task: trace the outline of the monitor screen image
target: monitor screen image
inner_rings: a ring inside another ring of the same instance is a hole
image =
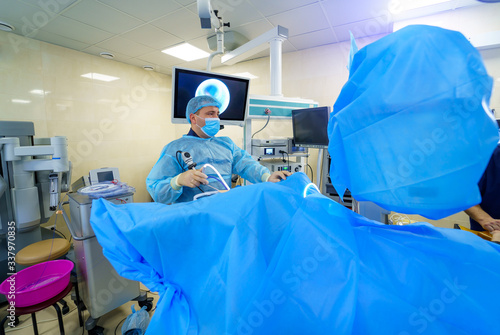
[[[247,110],[249,83],[249,79],[240,77],[203,71],[180,68],[174,67],[172,75],[172,123],[189,123],[186,119],[186,107],[190,99],[196,96],[203,95],[210,95],[216,99],[221,103],[221,108],[219,109],[221,124],[232,125],[243,125]]]
[[[299,147],[322,148],[328,148],[328,138],[327,129],[330,111],[330,107],[324,107],[320,107],[292,110],[292,124],[294,145]]]

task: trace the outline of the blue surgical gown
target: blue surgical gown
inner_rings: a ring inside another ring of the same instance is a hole
[[[236,174],[253,183],[262,182],[262,176],[266,173],[270,173],[269,169],[261,165],[256,161],[245,151],[241,149],[228,137],[212,137],[206,139],[188,135],[184,136],[170,143],[163,148],[160,158],[154,166],[146,179],[147,189],[155,202],[168,203],[192,201],[195,195],[201,193],[200,189],[207,192],[214,190],[210,187],[201,184],[199,188],[182,187],[176,191],[171,185],[172,178],[187,170],[187,165],[183,162],[180,153],[176,159],[176,151],[182,151],[189,152],[193,160],[197,164],[197,168],[201,168],[205,164],[209,164],[217,169],[227,184],[231,186],[231,174]],[[210,186],[223,190],[224,186],[220,182],[210,178]],[[217,176],[211,169],[207,169],[206,174],[213,177]]]

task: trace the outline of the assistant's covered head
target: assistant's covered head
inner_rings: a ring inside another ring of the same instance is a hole
[[[189,123],[190,123],[190,114],[196,113],[199,110],[204,107],[211,106],[216,106],[214,107],[220,108],[221,106],[220,102],[211,96],[207,95],[200,95],[202,96],[197,96],[191,99],[188,103],[186,109],[186,117]]]
[[[387,209],[402,213],[419,214],[431,219],[439,219],[470,207],[480,202],[480,196],[477,184],[498,141],[498,127],[492,118],[491,112],[487,110],[492,89],[492,79],[487,73],[480,54],[461,33],[432,26],[417,25],[409,26],[382,38],[358,51],[354,56],[348,79],[335,103],[328,127],[331,160],[330,179],[340,195],[347,187],[355,199],[361,201],[372,201]]]

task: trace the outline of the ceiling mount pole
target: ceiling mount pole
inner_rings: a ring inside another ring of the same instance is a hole
[[[220,28],[216,28],[217,47],[217,51],[211,53],[208,59],[207,64],[207,71],[211,71],[211,66],[213,58],[217,55],[225,54],[224,53],[224,32],[222,27]]]
[[[283,96],[282,91],[282,45],[284,38],[276,37],[269,41],[270,45],[270,74],[271,96]]]

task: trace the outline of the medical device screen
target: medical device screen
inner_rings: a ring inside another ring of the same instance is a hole
[[[328,145],[328,140],[327,127],[329,118],[330,108],[328,107],[317,107],[315,108],[309,108],[296,110],[292,110],[292,118],[293,138],[295,146],[315,148],[326,148]]]
[[[203,95],[209,95],[215,98],[221,103],[220,114],[221,124],[243,125],[245,118],[247,107],[249,84],[249,79],[247,78],[188,69],[174,67],[172,77],[172,94],[172,123],[187,123],[186,116],[186,107],[190,99],[196,96]]]

